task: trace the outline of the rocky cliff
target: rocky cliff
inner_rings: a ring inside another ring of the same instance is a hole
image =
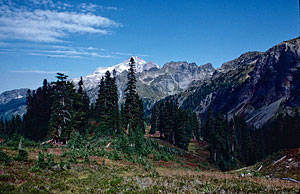
[[[275,115],[281,112],[287,112],[291,113],[293,109],[299,107],[300,103],[300,65],[299,61],[300,53],[300,38],[295,39],[283,42],[271,48],[267,51],[263,53],[259,52],[249,52],[242,55],[238,58],[223,64],[221,68],[217,69],[212,78],[205,81],[193,83],[193,86],[182,93],[171,97],[179,100],[181,107],[192,109],[200,115],[205,115],[210,104],[215,112],[221,112],[228,115],[229,120],[234,115],[244,116],[248,124],[255,127],[259,127],[268,121]]]

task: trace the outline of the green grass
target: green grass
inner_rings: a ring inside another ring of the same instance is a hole
[[[86,155],[80,156],[79,152],[72,156],[71,148],[54,148],[45,149],[35,148],[29,148],[29,161],[11,161],[9,166],[4,162],[0,161],[0,193],[107,193],[208,193],[296,193],[300,189],[300,185],[298,184],[276,179],[268,179],[264,177],[250,176],[241,177],[238,173],[226,173],[220,172],[209,163],[201,159],[197,160],[194,155],[183,154],[174,156],[174,160],[160,160],[154,157],[140,158],[140,162],[138,157],[134,163],[124,158],[117,160],[112,157],[114,150],[110,148],[104,149],[106,154],[92,154],[98,152],[90,152],[86,162]],[[52,155],[55,164],[38,167],[38,160],[39,151],[45,153],[45,161],[52,161]],[[4,146],[3,151],[13,159],[18,155],[18,151]],[[68,162],[73,157],[76,157],[77,162]],[[52,154],[50,158],[51,160],[46,159],[46,154]],[[102,150],[103,148],[92,148]],[[68,163],[70,168],[66,167]]]

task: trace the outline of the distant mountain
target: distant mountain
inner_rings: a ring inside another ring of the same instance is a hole
[[[143,99],[146,111],[149,111],[155,102],[167,96],[176,94],[183,91],[187,88],[194,82],[209,79],[215,70],[210,63],[198,67],[195,63],[188,63],[184,61],[178,62],[167,62],[162,68],[153,62],[147,62],[139,57],[133,56],[136,65],[137,89],[138,93]],[[102,76],[104,76],[106,71],[110,71],[112,73],[114,69],[116,71],[118,88],[120,101],[123,102],[124,98],[124,91],[126,87],[127,79],[127,71],[129,68],[129,58],[121,63],[110,67],[101,67],[97,69],[92,73],[83,77],[84,89],[88,92],[91,102],[95,102],[98,92],[98,86]],[[0,96],[0,115],[3,115],[8,118],[15,114],[23,115],[26,111],[26,93],[28,89],[19,89],[21,90],[16,90],[5,92]],[[76,87],[78,84],[79,78],[71,79]]]
[[[223,64],[221,68],[217,69],[211,79],[200,82],[193,83],[192,87],[181,93],[171,97],[178,100],[181,106],[196,111],[200,116],[205,115],[210,105],[212,105],[215,112],[221,112],[230,118],[234,115],[244,116],[248,124],[257,127],[261,126],[281,112],[287,112],[291,113],[295,108],[299,108],[300,104],[300,38],[283,42],[273,47],[264,53],[260,52],[249,52],[242,55],[238,58]]]
[[[116,72],[117,77],[121,77],[120,76],[124,71],[128,71],[129,67],[129,62],[130,58],[118,64],[113,66],[107,67],[102,67],[98,68],[92,73],[88,75],[83,77],[84,87],[84,88],[88,93],[89,97],[91,98],[91,102],[95,102],[96,98],[97,98],[98,88],[98,86],[100,82],[102,76],[103,78],[105,74],[108,70],[112,75],[114,69]],[[159,68],[159,65],[155,64],[156,63],[150,62],[148,63],[139,57],[136,56],[132,58],[136,59],[135,60],[136,69],[137,73],[143,72],[148,70],[152,68]],[[74,83],[75,87],[76,86],[80,79],[80,78],[70,80]],[[123,84],[121,83],[125,81],[119,79],[118,84]]]
[[[18,114],[22,116],[26,111],[26,100],[27,88],[23,88],[21,89],[17,89],[9,91],[4,92],[1,94],[0,95],[0,117],[10,119],[12,115],[16,115]]]
[[[146,111],[151,109],[152,105],[157,101],[167,96],[176,94],[183,91],[190,86],[193,81],[201,81],[210,78],[215,70],[210,63],[198,67],[195,63],[188,63],[184,61],[178,62],[170,62],[165,64],[162,68],[153,62],[147,62],[140,58],[135,56],[133,56],[136,65],[137,75],[136,73],[137,81],[137,90],[139,94],[143,99]],[[108,71],[112,72],[115,68],[117,76],[117,82],[119,93],[119,98],[121,102],[124,100],[124,91],[126,87],[127,79],[127,71],[129,68],[129,58],[121,63],[107,68],[99,68],[91,74],[83,77],[84,87],[93,103],[97,99],[98,87],[101,77]],[[79,79],[72,79],[74,85],[77,85]]]

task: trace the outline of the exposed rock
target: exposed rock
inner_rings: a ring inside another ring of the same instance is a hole
[[[242,55],[238,58],[223,64],[214,74],[211,79],[205,81],[194,83],[192,87],[180,94],[172,97],[179,100],[179,104],[186,108],[194,110],[200,115],[206,114],[208,108],[212,103],[214,111],[228,114],[229,120],[234,115],[244,116],[248,124],[256,127],[260,127],[280,112],[290,112],[296,107],[300,105],[300,65],[299,61],[300,51],[300,38],[283,42],[273,47],[264,53],[258,52],[249,52]]]

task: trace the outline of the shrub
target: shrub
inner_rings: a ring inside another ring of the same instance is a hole
[[[114,149],[113,151],[109,153],[109,159],[116,160],[121,160],[122,158],[118,151]]]
[[[61,157],[60,162],[60,164],[59,165],[61,170],[64,170],[65,163],[64,162]]]
[[[11,158],[11,157],[1,150],[0,151],[0,161],[2,161],[7,165],[9,165],[12,159]]]
[[[90,161],[87,153],[86,153],[84,158],[84,162],[87,163],[91,162]]]
[[[47,167],[48,165],[46,161],[45,163],[45,157],[43,152],[39,152],[37,164],[36,166],[40,167],[38,168],[43,168],[43,169]]]
[[[28,161],[28,152],[27,151],[23,149],[19,149],[18,155],[16,159],[18,161]]]
[[[161,160],[161,154],[159,152],[155,151],[152,152],[153,156],[153,158],[156,162],[157,161]]]
[[[54,160],[54,155],[52,154],[47,154],[47,160],[48,168],[50,168],[56,165],[55,161]]]
[[[71,152],[70,155],[71,156],[69,160],[70,163],[74,163],[77,164],[78,162],[76,156],[74,152]]]

